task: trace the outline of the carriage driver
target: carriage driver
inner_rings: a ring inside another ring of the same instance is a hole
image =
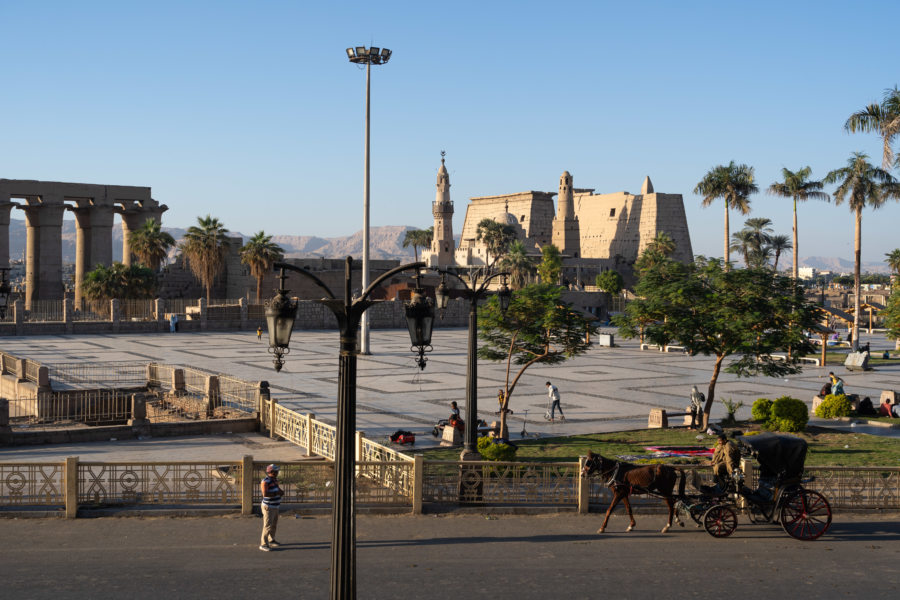
[[[728,439],[724,433],[720,433],[714,451],[712,459],[707,466],[712,466],[717,481],[722,489],[727,489],[727,482],[730,481],[735,470],[739,469],[741,456],[740,451],[734,443]]]

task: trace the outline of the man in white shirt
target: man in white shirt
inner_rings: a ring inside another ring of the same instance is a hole
[[[564,414],[561,408],[560,399],[560,394],[558,388],[549,381],[547,381],[546,386],[548,390],[548,394],[551,405],[550,406],[550,420],[551,422],[555,420],[555,411],[558,409],[563,420],[565,419]]]

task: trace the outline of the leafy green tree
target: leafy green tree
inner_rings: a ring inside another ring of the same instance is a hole
[[[613,296],[619,294],[623,288],[624,284],[624,281],[622,277],[617,271],[611,270],[607,270],[597,275],[595,281],[596,286],[602,291]]]
[[[703,195],[702,205],[708,206],[718,199],[724,200],[725,207],[724,244],[724,259],[726,263],[730,262],[729,243],[730,234],[729,227],[729,208],[738,210],[745,215],[750,212],[749,196],[758,192],[758,187],[755,182],[753,168],[744,164],[739,165],[732,161],[727,165],[722,165],[712,168],[695,187],[693,193]]]
[[[189,265],[191,270],[205,288],[207,303],[210,299],[212,284],[224,267],[224,260],[228,242],[226,235],[228,231],[218,219],[208,215],[204,217],[197,217],[198,225],[189,227],[181,243],[180,248]]]
[[[479,337],[484,341],[477,354],[482,359],[506,362],[506,374],[504,399],[501,409],[501,437],[508,439],[507,414],[509,403],[515,389],[526,369],[535,364],[554,365],[586,352],[588,348],[588,335],[597,330],[589,320],[561,300],[562,288],[552,283],[541,283],[526,286],[513,295],[508,309],[505,314],[500,310],[496,296],[492,296],[479,313],[478,320]],[[519,368],[513,376],[513,365]]]
[[[669,260],[653,266],[642,273],[635,290],[636,297],[614,321],[625,338],[637,337],[641,331],[654,343],[661,345],[682,344],[692,356],[699,354],[716,357],[708,388],[702,426],[706,429],[715,397],[715,387],[722,369],[741,377],[760,375],[779,376],[800,372],[798,360],[778,361],[771,358],[772,352],[787,351],[791,357],[803,356],[815,351],[804,332],[817,324],[816,307],[804,299],[802,290],[789,278],[780,276],[768,269],[726,269],[726,264],[718,260],[698,257],[695,263],[686,265]],[[726,366],[723,362],[730,357],[734,359]]]
[[[137,257],[140,263],[154,271],[158,271],[162,260],[168,255],[169,249],[175,246],[175,240],[169,233],[162,231],[160,222],[152,218],[147,221],[129,236],[129,245],[131,253]]]
[[[109,299],[149,299],[155,296],[157,285],[157,280],[154,271],[144,266],[135,264],[127,266],[120,262],[114,262],[109,267],[99,264],[91,271],[85,274],[82,284],[82,292],[85,298],[91,305],[91,309],[98,314],[109,314]]]
[[[677,246],[673,238],[664,231],[658,231],[655,237],[650,242],[647,247],[660,254],[663,256],[668,257],[674,254]]]
[[[811,175],[811,169],[808,165],[794,172],[782,167],[782,175],[785,181],[772,183],[767,190],[767,194],[793,199],[793,279],[798,280],[798,251],[799,246],[798,239],[797,202],[812,199],[828,201],[831,196],[821,191],[823,187],[822,182],[808,179]]]
[[[881,104],[872,103],[862,110],[852,114],[845,123],[844,129],[850,133],[861,132],[874,132],[882,138],[883,146],[883,156],[882,169],[888,171],[892,168],[894,161],[893,140],[900,132],[900,90],[896,86],[892,89],[886,89]]]
[[[406,231],[402,244],[404,248],[412,246],[414,250],[415,262],[419,262],[418,253],[418,247],[426,248],[431,245],[433,238],[433,226],[423,230],[411,229]]]
[[[887,331],[887,338],[895,340],[895,349],[900,350],[900,289],[895,289],[889,297],[885,309],[882,313]]]
[[[860,303],[861,231],[862,210],[866,207],[879,208],[888,198],[900,199],[900,184],[886,171],[869,164],[867,154],[856,152],[848,161],[846,166],[829,172],[823,181],[828,184],[839,184],[834,193],[835,204],[840,204],[847,198],[850,209],[855,213],[854,293],[854,320],[852,334],[853,351],[857,351],[858,345]]]
[[[502,224],[493,219],[485,218],[478,223],[476,230],[476,240],[483,242],[486,248],[488,256],[488,266],[492,266],[506,253],[509,246],[517,237],[515,228],[508,224]]]
[[[891,270],[900,278],[900,249],[893,249],[890,253],[886,253],[887,263]]]
[[[531,258],[527,254],[526,248],[523,242],[519,240],[514,240],[509,245],[506,253],[499,262],[500,269],[510,273],[510,287],[514,290],[518,290],[525,286],[529,278],[535,271],[535,267]]]
[[[540,279],[542,283],[558,285],[562,266],[562,260],[559,249],[554,244],[549,244],[542,247],[542,259],[540,264],[537,269]]]
[[[261,302],[262,294],[262,283],[266,274],[271,271],[274,263],[280,261],[284,254],[283,249],[277,244],[272,241],[272,235],[266,235],[264,231],[260,231],[250,238],[240,249],[241,262],[249,266],[251,274],[257,281],[256,297],[257,303]]]

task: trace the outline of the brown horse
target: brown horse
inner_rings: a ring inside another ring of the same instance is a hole
[[[588,451],[587,459],[582,473],[586,478],[597,471],[613,493],[613,498],[607,511],[602,525],[597,533],[604,533],[611,513],[619,501],[624,501],[630,520],[630,525],[626,531],[631,531],[635,524],[629,497],[633,492],[650,494],[662,498],[668,506],[668,520],[661,533],[667,532],[671,526],[674,515],[679,525],[684,526],[674,509],[675,503],[674,488],[679,475],[681,475],[678,496],[684,495],[685,479],[683,471],[670,466],[661,464],[640,466],[614,461]]]

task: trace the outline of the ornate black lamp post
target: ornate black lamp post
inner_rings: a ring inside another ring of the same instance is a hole
[[[10,267],[0,267],[0,320],[5,319],[7,313],[9,298],[11,291],[11,286],[9,282],[9,277]]]
[[[478,459],[476,436],[477,438],[477,305],[487,292],[489,282],[497,277],[502,277],[502,284],[497,293],[501,311],[506,312],[511,299],[511,292],[506,282],[507,273],[498,273],[490,275],[476,271],[470,273],[468,282],[455,273],[447,270],[435,269],[442,274],[441,282],[435,293],[437,308],[442,311],[447,307],[449,299],[449,291],[446,285],[446,275],[453,276],[463,284],[465,295],[470,303],[468,326],[467,372],[466,379],[466,420],[464,447],[461,458],[465,460]]]
[[[417,270],[425,265],[421,262],[403,265],[386,272],[365,288],[360,297],[354,299],[351,295],[352,258],[346,257],[344,299],[337,299],[328,287],[313,274],[287,263],[275,263],[274,267],[280,270],[281,286],[276,295],[267,305],[266,314],[270,343],[269,352],[273,354],[276,371],[280,371],[284,363],[284,356],[289,353],[290,337],[299,304],[288,297],[288,290],[284,289],[285,270],[295,272],[311,280],[328,296],[319,301],[333,312],[337,319],[340,332],[339,382],[335,450],[335,473],[331,575],[331,597],[336,600],[356,598],[355,470],[356,386],[358,328],[362,314],[377,301],[368,298],[372,291],[383,281],[402,271]],[[430,348],[430,336],[434,313],[431,305],[420,292],[414,295],[407,308],[407,318],[417,321],[409,325],[413,347],[421,349]]]

